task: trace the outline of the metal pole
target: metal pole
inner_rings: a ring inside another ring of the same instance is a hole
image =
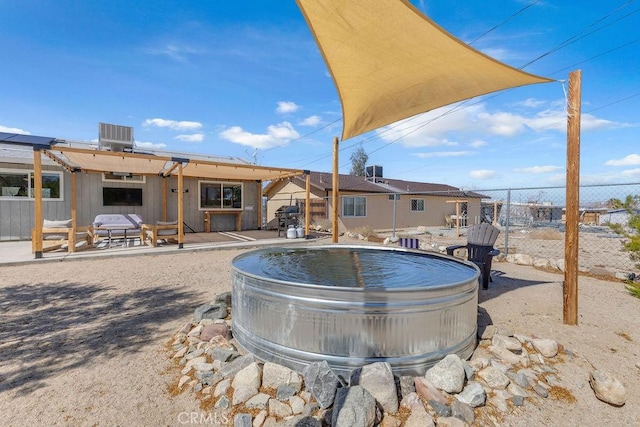
[[[506,209],[507,207],[506,216],[505,237],[505,256],[509,254],[509,247],[508,245],[509,241],[508,236],[509,238],[510,211],[511,189],[507,190],[507,204]]]
[[[395,240],[396,234],[396,205],[397,195],[395,194],[393,194],[393,221],[392,236]]]

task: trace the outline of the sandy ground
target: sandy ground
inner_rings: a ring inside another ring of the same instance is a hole
[[[176,380],[167,358],[166,346],[173,333],[190,318],[194,309],[231,287],[231,259],[245,250],[238,249],[138,257],[76,260],[1,267],[0,274],[0,409],[2,425],[130,426],[193,425],[203,421],[198,404],[189,392],[171,397],[166,386]],[[576,401],[547,399],[536,404],[529,403],[498,419],[500,425],[636,425],[640,417],[640,327],[640,300],[628,295],[623,284],[584,277],[579,278],[579,326],[563,326],[562,289],[563,276],[507,263],[494,263],[495,278],[488,291],[480,291],[480,315],[521,334],[555,339],[576,355],[556,365],[564,387]],[[626,388],[628,399],[623,407],[613,407],[596,399],[587,381],[591,366],[608,371],[622,381]],[[489,424],[491,420],[484,417],[479,425]]]

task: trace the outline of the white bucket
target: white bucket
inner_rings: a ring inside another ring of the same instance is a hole
[[[287,238],[291,239],[295,239],[297,234],[296,231],[296,230],[292,225],[291,227],[287,229]]]
[[[296,230],[296,237],[299,238],[303,238],[304,236],[304,229],[301,227],[297,227]]]

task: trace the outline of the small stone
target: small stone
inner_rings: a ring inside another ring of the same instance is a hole
[[[485,381],[488,386],[495,389],[504,389],[510,384],[510,379],[502,372],[498,369],[492,366],[490,366],[478,372],[478,376]]]
[[[556,341],[549,339],[532,339],[531,343],[536,350],[545,357],[552,358],[556,356],[558,352],[558,345]]]
[[[475,420],[475,415],[472,407],[461,401],[456,399],[453,402],[451,407],[453,416],[460,419],[464,421],[469,425],[473,425]]]
[[[623,406],[626,402],[626,389],[620,381],[609,373],[601,370],[596,370],[591,372],[589,382],[597,398],[600,400],[615,406]]]
[[[501,412],[508,412],[509,408],[506,400],[501,397],[497,396],[493,396],[488,399],[488,405],[490,405],[494,407]]]
[[[484,406],[486,399],[486,394],[484,389],[480,383],[476,382],[469,382],[465,387],[462,392],[456,395],[457,399],[473,408],[473,407]]]
[[[228,334],[228,328],[225,323],[219,324],[213,324],[204,326],[199,336],[201,340],[206,341],[210,341],[213,337],[217,336],[221,336],[226,338]]]
[[[253,362],[236,373],[236,374],[232,381],[232,387],[236,389],[244,385],[254,387],[252,388],[258,389],[261,387],[262,369],[260,365],[256,362]]]
[[[495,346],[491,345],[488,350],[498,358],[504,362],[512,365],[516,365],[520,363],[520,356],[519,356],[503,347]]]
[[[302,379],[299,374],[287,367],[271,362],[265,362],[263,368],[263,375],[262,382],[264,387],[276,389],[280,386],[285,385],[293,387],[298,393],[301,389],[302,385]]]
[[[225,395],[224,395],[220,397],[220,399],[216,402],[215,407],[215,408],[220,409],[227,409],[230,407],[230,403],[228,397]]]
[[[183,385],[187,382],[191,380],[191,377],[187,376],[189,375],[185,375],[181,377],[178,383],[178,389],[181,389]]]
[[[332,404],[335,397],[337,388],[340,383],[338,376],[332,371],[326,360],[319,362],[314,362],[306,366],[303,373],[306,390],[310,392],[320,404],[322,408],[328,408]]]
[[[514,406],[523,406],[524,404],[524,400],[525,398],[523,396],[515,395],[513,396],[512,396],[511,400]]]
[[[395,385],[394,375],[388,362],[376,362],[354,370],[350,378],[350,385],[360,385],[368,391],[382,407],[385,412],[389,413],[393,413],[397,412],[399,403]]]
[[[451,415],[451,408],[449,405],[438,402],[434,400],[429,400],[428,403],[437,415],[441,417],[447,417]]]
[[[429,381],[423,377],[417,377],[413,380],[415,381],[416,392],[426,400],[433,400],[443,404],[447,404],[447,398]]]
[[[484,340],[491,340],[496,332],[497,328],[497,326],[493,325],[487,325],[484,327],[478,327],[478,338]]]
[[[221,301],[217,303],[209,304],[205,304],[195,309],[194,314],[193,321],[196,323],[200,322],[203,319],[224,319],[227,315],[227,305]]]
[[[290,397],[296,395],[296,389],[293,387],[289,385],[285,385],[283,384],[278,387],[276,391],[276,398],[281,401],[288,401]]]
[[[465,427],[465,422],[462,420],[456,417],[452,416],[448,417],[441,417],[437,419],[437,426],[440,427]]]
[[[423,404],[420,398],[416,392],[411,392],[403,397],[400,404],[401,407],[407,408],[412,411],[415,407],[419,406],[423,406]]]
[[[214,397],[217,397],[222,395],[225,394],[230,387],[231,385],[231,379],[224,379],[217,384],[214,390]]]
[[[249,414],[243,413],[239,413],[241,414],[236,414],[234,418],[234,422],[233,426],[236,427],[252,427],[252,416]]]
[[[422,406],[421,406],[414,409],[406,420],[404,427],[434,427],[435,425],[433,420],[431,417]]]
[[[549,394],[547,389],[543,386],[539,384],[534,384],[532,388],[540,397],[547,398]]]
[[[386,414],[382,420],[378,427],[401,427],[401,421],[393,416],[394,415]]]
[[[261,427],[264,423],[269,413],[265,410],[261,410],[254,418],[253,422],[252,427]]]
[[[304,409],[305,401],[301,398],[297,396],[293,396],[289,398],[289,406],[290,406],[293,413],[294,414],[300,414],[302,413]]]
[[[529,397],[529,394],[519,386],[518,385],[514,383],[510,383],[507,388],[507,391],[513,395],[516,396]]]
[[[331,423],[332,426],[348,426],[373,427],[379,420],[379,414],[377,410],[375,398],[362,386],[352,386],[337,389],[334,405]]]
[[[450,354],[446,356],[427,371],[424,377],[432,384],[439,389],[449,393],[459,393],[463,388],[465,377],[465,373],[463,365],[458,355],[454,354]]]
[[[510,351],[520,353],[522,349],[522,345],[517,339],[513,337],[508,337],[503,335],[495,334],[492,339],[492,345],[501,347],[505,348]]]
[[[174,354],[173,358],[177,358],[178,359],[184,357],[188,349],[189,348],[185,346],[179,350]]]
[[[242,385],[237,388],[235,388],[233,393],[232,400],[232,404],[235,405],[246,402],[253,397],[258,394],[258,389],[252,386],[248,385]]]
[[[268,404],[268,408],[267,408],[269,415],[274,417],[281,418],[293,415],[292,409],[288,404],[281,402],[276,399],[269,399]]]
[[[265,393],[259,393],[245,402],[245,407],[252,409],[256,408],[261,409],[266,409],[270,396]]]

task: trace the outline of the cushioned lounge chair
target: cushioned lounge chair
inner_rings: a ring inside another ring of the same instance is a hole
[[[178,243],[178,236],[179,232],[178,228],[177,221],[164,222],[162,221],[157,221],[155,225],[142,224],[142,233],[145,243],[154,247],[157,246],[158,241],[163,241],[167,243],[172,242]]]
[[[66,220],[48,220],[43,220],[42,237],[42,251],[45,252],[61,249],[65,249],[69,252],[74,252],[78,250],[92,247],[93,237],[89,227],[80,227],[72,228],[72,219]],[[35,230],[32,230],[32,253],[36,252]]]

